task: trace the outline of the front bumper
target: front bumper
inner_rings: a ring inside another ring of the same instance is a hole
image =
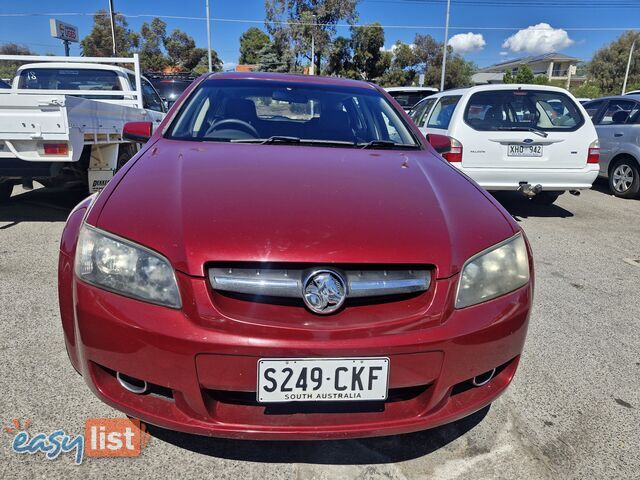
[[[72,361],[96,395],[114,408],[154,425],[201,435],[253,439],[318,439],[380,436],[423,430],[460,419],[486,406],[505,390],[515,373],[526,335],[532,292],[528,285],[500,298],[464,309],[448,311],[438,325],[419,329],[378,327],[375,335],[353,335],[346,331],[300,331],[256,325],[242,325],[220,315],[199,313],[196,319],[192,309],[174,310],[141,302],[104,291],[75,280],[70,272],[62,271],[61,282],[68,281],[73,293],[73,307],[60,299],[67,346]],[[390,396],[386,402],[296,403],[261,405],[255,402],[257,359],[273,357],[336,357],[385,356],[390,358]],[[206,280],[178,274],[181,291],[189,293],[194,305],[211,301]],[[115,371],[152,383],[152,394],[137,395],[123,389],[115,379]],[[468,381],[475,376],[498,367],[498,374],[483,387],[472,387]],[[450,297],[456,277],[435,282],[443,295]]]
[[[585,168],[575,169],[563,169],[539,168],[535,169],[525,168],[473,168],[454,163],[455,166],[484,188],[491,191],[508,190],[517,190],[521,182],[528,183],[532,185],[542,185],[544,191],[560,191],[590,189],[599,173],[599,166],[595,164],[588,164]]]

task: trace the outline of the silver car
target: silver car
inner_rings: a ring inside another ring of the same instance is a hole
[[[625,95],[598,99],[587,103],[583,106],[594,122],[600,142],[600,176],[608,178],[611,191],[614,195],[624,198],[633,198],[639,196],[640,192],[640,95]]]

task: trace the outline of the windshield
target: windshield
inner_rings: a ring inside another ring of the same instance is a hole
[[[166,100],[175,101],[181,94],[192,82],[188,80],[152,80],[151,82],[158,92],[162,98]]]
[[[213,79],[202,83],[180,110],[168,133],[169,138],[189,140],[238,142],[267,142],[277,139],[279,143],[341,144],[352,146],[362,145],[368,148],[387,148],[397,146],[418,148],[419,144],[392,105],[376,90],[372,89],[248,79],[222,80]]]
[[[575,102],[562,92],[549,91],[519,90],[502,90],[479,92],[472,95],[467,105],[464,117],[465,122],[473,128],[481,131],[533,129],[544,131],[572,131],[584,124],[584,119]]]
[[[417,91],[392,91],[388,92],[402,107],[406,109],[410,109],[423,99],[436,93],[436,91]]]

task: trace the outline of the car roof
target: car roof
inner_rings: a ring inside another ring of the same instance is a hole
[[[597,98],[590,100],[590,102],[605,100],[625,100],[630,101],[628,100],[640,101],[640,92],[636,94],[634,94],[616,95]]]
[[[546,85],[524,84],[492,84],[490,85],[482,85],[458,89],[446,90],[433,95],[435,97],[439,97],[447,95],[463,95],[468,93],[470,94],[478,92],[493,91],[504,91],[524,89],[529,90],[533,89],[538,90],[552,91],[556,92],[569,93],[566,89],[559,87]]]
[[[17,72],[21,72],[23,70],[31,68],[42,68],[47,69],[66,68],[70,68],[82,70],[82,69],[105,70],[120,72],[135,75],[134,71],[128,69],[123,67],[108,64],[90,63],[59,62],[43,62],[41,63],[36,63],[26,64],[18,67]]]
[[[383,88],[388,92],[396,92],[400,91],[415,92],[438,92],[439,89],[432,87],[424,87],[410,86],[405,87],[387,87]]]
[[[377,88],[374,84],[367,82],[336,77],[322,76],[316,76],[297,74],[289,74],[270,72],[220,72],[208,74],[207,79],[213,80],[234,79],[245,79],[271,81],[275,81],[297,83],[304,83],[318,85],[325,85],[344,86],[360,88],[371,90],[376,90]]]

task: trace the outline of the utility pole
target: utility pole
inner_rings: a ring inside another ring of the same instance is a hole
[[[114,15],[113,0],[109,0],[110,22],[111,26],[112,38],[112,51],[114,58],[116,55],[116,43],[115,26]]]
[[[208,53],[208,68],[209,72],[212,72],[212,59],[211,42],[210,19],[210,15],[209,0],[206,0],[206,11],[207,31]]]
[[[624,95],[626,91],[629,73],[636,42],[636,40],[634,40],[630,49],[628,61],[622,90],[622,95]]]
[[[313,18],[313,22],[311,36],[311,64],[309,72],[311,76],[315,75],[315,29],[317,16],[314,13]]]
[[[445,26],[445,34],[443,52],[443,59],[441,72],[441,76],[440,91],[444,91],[446,69],[447,51],[448,34],[450,14],[450,8],[451,0],[447,0],[447,4]]]

